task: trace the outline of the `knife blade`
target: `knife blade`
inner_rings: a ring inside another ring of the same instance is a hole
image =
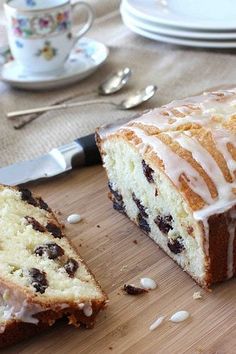
[[[49,153],[32,160],[23,161],[15,164],[0,168],[0,183],[13,186],[16,185],[39,179],[52,177],[60,174],[80,166],[88,166],[97,164],[101,162],[100,154],[96,145],[95,134],[92,134],[79,138],[68,144],[52,149]],[[113,123],[100,127],[98,133],[100,138],[104,138],[108,132],[110,133],[126,123],[137,117],[137,115],[131,117],[120,119]]]
[[[68,144],[52,149],[49,153],[32,160],[24,161],[8,166],[0,168],[0,183],[12,186],[43,178],[47,178],[55,176],[79,166],[87,166],[99,163],[101,160],[100,155],[95,140],[95,134],[92,134],[78,139]]]

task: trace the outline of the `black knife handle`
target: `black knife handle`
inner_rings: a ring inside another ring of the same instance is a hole
[[[98,149],[96,143],[95,138],[95,134],[91,134],[77,139],[74,141],[77,143],[83,148],[84,158],[84,164],[85,166],[94,165],[100,163],[101,163],[101,157]]]

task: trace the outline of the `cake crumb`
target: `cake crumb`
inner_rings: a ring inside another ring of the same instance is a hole
[[[147,290],[142,288],[136,287],[130,284],[125,284],[123,287],[123,291],[129,295],[136,295],[134,296],[142,294],[149,292]]]
[[[135,239],[134,241],[133,239],[133,243],[137,245],[138,243],[139,242]]]
[[[120,272],[121,272],[127,269],[129,267],[127,265],[123,265],[120,270]]]
[[[203,297],[200,291],[196,291],[198,292],[194,292],[193,297],[194,300],[202,299]]]

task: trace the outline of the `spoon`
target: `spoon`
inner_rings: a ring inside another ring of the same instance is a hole
[[[126,68],[121,69],[116,72],[112,74],[99,85],[98,89],[98,93],[101,95],[108,95],[116,93],[126,85],[131,76],[132,72],[130,68],[126,67]]]
[[[66,109],[68,108],[77,107],[85,105],[98,104],[110,104],[116,107],[117,109],[126,110],[136,107],[146,101],[147,101],[153,97],[157,90],[157,86],[153,85],[149,85],[144,88],[136,92],[130,94],[124,99],[118,103],[99,99],[93,100],[85,101],[70,103],[65,103],[52,106],[48,106],[31,109],[7,113],[7,118],[12,119],[18,117],[23,116],[34,113],[38,113],[56,110]]]

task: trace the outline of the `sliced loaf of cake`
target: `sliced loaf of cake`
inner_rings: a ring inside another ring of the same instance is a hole
[[[115,209],[125,214],[133,221],[147,234],[172,258],[200,284],[204,287],[208,287],[217,282],[231,278],[236,275],[236,118],[236,89],[205,93],[200,96],[173,102],[160,108],[152,110],[116,129],[111,130],[102,129],[97,131],[97,142],[109,180],[110,197]]]
[[[107,298],[81,258],[66,237],[62,227],[49,207],[41,198],[32,194],[29,190],[4,186],[0,186],[0,296],[0,347],[10,344],[27,337],[51,325],[59,318],[67,317],[70,324],[77,326],[83,325],[87,327],[93,326],[96,315],[106,304]]]

